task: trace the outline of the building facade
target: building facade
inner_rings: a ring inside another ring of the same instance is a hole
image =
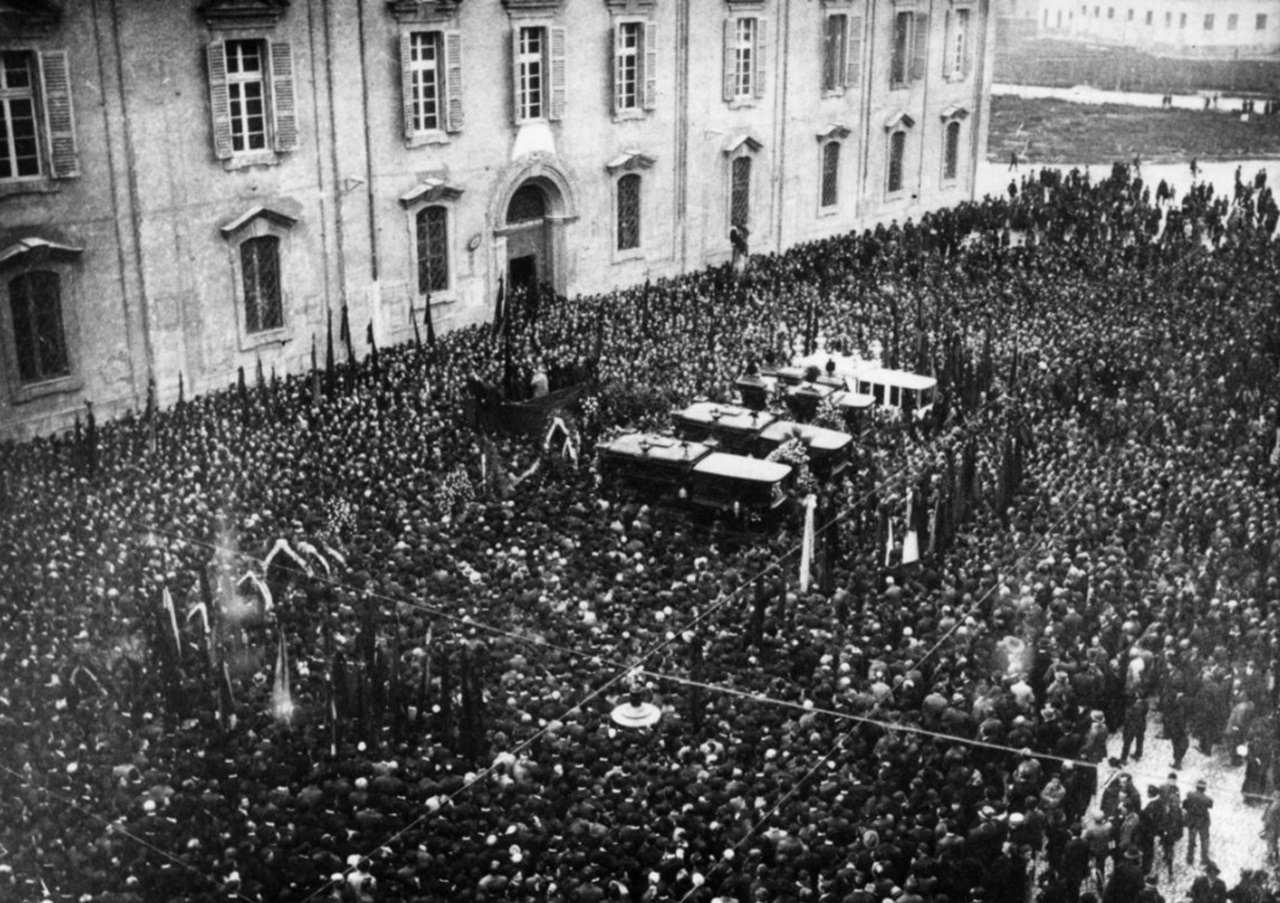
[[[162,5],[133,0],[0,0],[0,437],[64,429],[89,400],[100,417],[140,408],[153,381],[161,404],[173,403],[181,377],[189,394],[227,386],[241,367],[294,374],[310,367],[313,345],[346,310],[361,349],[369,322],[379,344],[405,340],[428,308],[438,330],[491,318],[497,286],[539,280],[568,293],[595,292],[726,261],[732,255],[729,230],[745,226],[752,253],[782,248],[970,199],[986,139],[993,25],[987,0],[206,0]]]
[[[1160,55],[1236,59],[1268,58],[1280,54],[1280,3],[1275,0],[1087,0],[1039,0],[1039,36],[1121,46]]]

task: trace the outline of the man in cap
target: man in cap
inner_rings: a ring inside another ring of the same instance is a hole
[[[1202,874],[1196,877],[1191,886],[1189,895],[1191,903],[1227,903],[1227,889],[1224,881],[1219,877],[1220,871],[1212,861],[1205,861]]]
[[[1185,816],[1185,825],[1188,831],[1188,843],[1185,862],[1189,865],[1193,864],[1198,840],[1200,848],[1201,864],[1210,863],[1210,848],[1209,833],[1211,821],[1210,812],[1215,802],[1206,793],[1207,783],[1202,779],[1197,781],[1195,790],[1184,799],[1182,805]]]

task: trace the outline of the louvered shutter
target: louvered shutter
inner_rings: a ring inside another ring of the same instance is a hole
[[[952,13],[949,9],[944,15],[944,50],[942,54],[942,74],[945,80],[951,80],[953,75],[952,64],[952,47],[954,40],[953,29],[955,20]]]
[[[763,18],[757,18],[756,23],[755,58],[756,63],[754,77],[754,93],[756,97],[762,97],[765,91],[767,67],[768,37],[767,20]]]
[[[622,35],[622,28],[615,24],[610,30],[610,39],[606,64],[610,80],[609,84],[611,95],[611,110],[616,117],[622,110],[621,83],[619,76],[619,65]]]
[[[971,12],[966,18],[964,40],[961,50],[962,56],[962,76],[967,79],[971,73],[972,63],[972,52],[973,42],[972,40],[973,16]]]
[[[649,21],[644,23],[642,27],[644,40],[643,77],[643,109],[648,110],[656,109],[657,51],[657,29],[656,22]]]
[[[512,86],[512,108],[513,122],[518,125],[522,121],[521,117],[519,59],[520,37],[521,28],[518,26],[512,29],[510,73]]]
[[[859,83],[861,66],[863,21],[861,17],[849,17],[849,31],[846,55],[846,86],[851,87]]]
[[[218,159],[229,159],[233,153],[231,129],[229,97],[227,79],[225,44],[221,41],[216,41],[209,44],[207,50],[212,126],[215,154]]]
[[[929,33],[929,15],[925,13],[917,13],[914,18],[914,49],[912,62],[911,75],[912,80],[920,80],[926,77],[926,63]]]
[[[725,21],[724,26],[723,59],[724,66],[723,77],[723,98],[727,103],[735,98],[735,54],[736,20],[731,18]]]
[[[270,44],[271,70],[271,87],[274,123],[274,147],[277,152],[288,152],[294,150],[298,143],[298,134],[292,51],[290,43],[273,41]]]
[[[80,174],[79,170],[67,51],[60,50],[41,53],[39,57],[45,120],[52,177],[59,179],[76,177]]]
[[[400,36],[400,50],[404,136],[406,140],[412,139],[416,132],[416,122],[412,72],[412,33],[408,31],[403,31]]]
[[[567,103],[567,38],[566,29],[562,27],[552,27],[547,29],[550,43],[550,93],[549,120],[559,120],[564,117]]]
[[[462,93],[463,88],[462,33],[456,30],[443,33],[446,76],[445,80],[446,100],[446,130],[450,132],[460,132],[465,124]]]

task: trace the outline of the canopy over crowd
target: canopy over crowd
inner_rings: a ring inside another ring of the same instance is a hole
[[[1262,177],[1223,198],[1202,183],[1172,202],[1120,166],[1105,180],[1048,171],[1023,178],[1010,194],[754,259],[741,277],[727,266],[595,297],[529,299],[508,305],[501,330],[480,326],[386,350],[346,339],[314,373],[282,379],[260,373],[225,391],[102,425],[87,416],[72,434],[0,448],[0,741],[0,899],[143,901],[463,900],[1021,901],[1035,862],[1042,900],[1070,899],[1073,839],[1106,822],[1116,863],[1140,840],[1121,836],[1130,801],[1091,812],[1107,738],[1141,699],[1169,723],[1181,711],[1201,743],[1248,736],[1255,795],[1270,793],[1280,600],[1276,464],[1280,308],[1276,205]],[[798,518],[748,537],[605,492],[594,477],[589,444],[615,426],[664,427],[671,408],[701,396],[727,400],[736,374],[813,349],[883,355],[887,364],[937,374],[942,398],[930,418],[868,425],[852,478],[820,489],[826,552],[814,587],[797,589]],[[476,406],[550,375],[549,384],[589,383],[572,431],[588,446],[575,460],[548,442],[485,432]],[[627,731],[608,718],[634,687],[663,710],[656,726]],[[921,562],[902,564],[901,539],[912,528],[923,536]]]

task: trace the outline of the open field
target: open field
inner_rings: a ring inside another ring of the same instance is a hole
[[[994,161],[1007,160],[1013,150],[1024,152],[1031,163],[1105,164],[1138,156],[1145,162],[1280,157],[1280,117],[1253,116],[1247,123],[1225,112],[1150,109],[1132,106],[1079,104],[1063,100],[993,95],[989,158]]]

